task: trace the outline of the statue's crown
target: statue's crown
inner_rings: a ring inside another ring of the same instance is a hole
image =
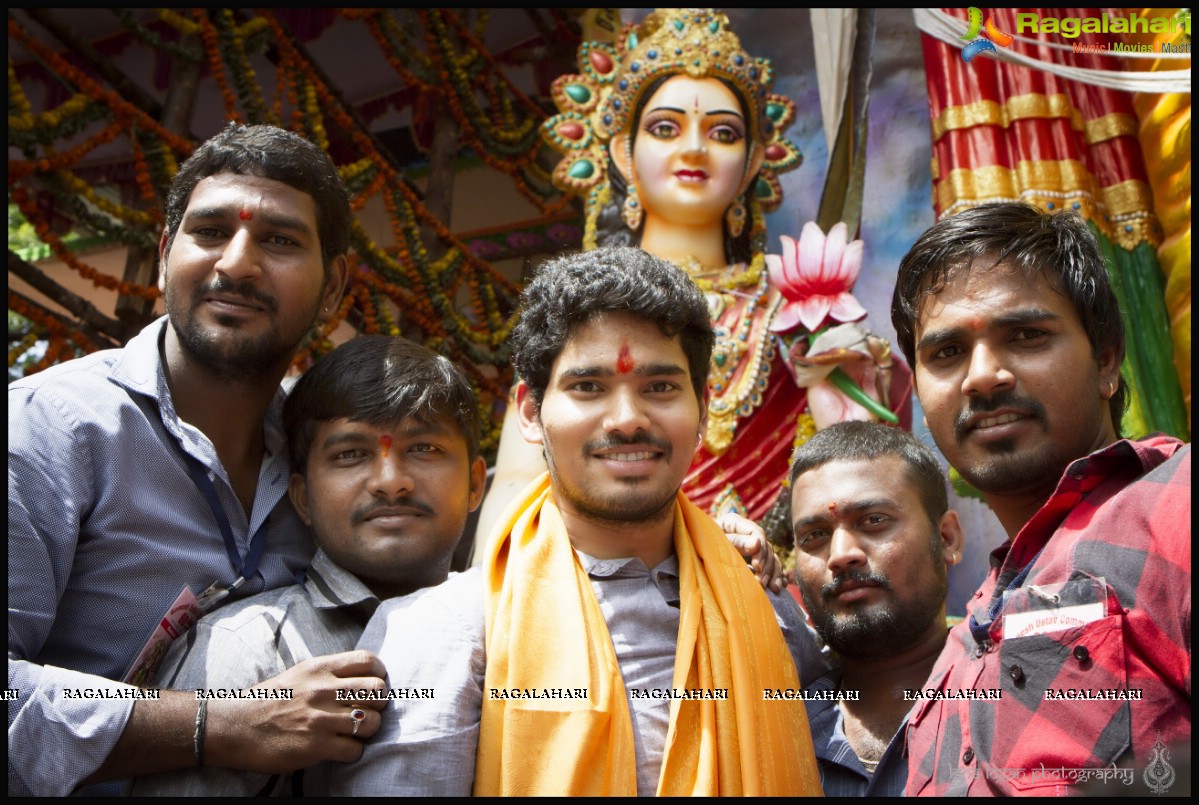
[[[769,92],[774,75],[769,60],[750,56],[730,28],[726,14],[712,9],[658,9],[650,14],[638,25],[626,25],[615,43],[584,41],[577,50],[580,73],[560,76],[550,89],[559,113],[542,123],[542,138],[565,156],[553,173],[554,184],[565,191],[586,196],[589,213],[606,189],[607,145],[613,135],[627,130],[644,92],[660,77],[681,74],[699,78],[718,78],[729,82],[746,105],[749,141],[764,147],[764,161],[752,193],[753,201],[768,213],[781,205],[782,191],[776,175],[800,166],[802,155],[782,134],[795,117],[795,105],[789,98]]]
[[[625,130],[644,89],[652,85],[658,76],[684,74],[697,78],[721,78],[731,83],[746,103],[752,140],[769,139],[767,132],[773,125],[765,115],[765,98],[772,79],[771,63],[766,59],[752,57],[742,49],[739,38],[731,31],[726,14],[710,9],[664,9],[653,12],[635,29],[626,30],[617,47],[620,74],[612,76],[610,92],[606,93],[598,108],[597,133],[606,139],[615,133]]]

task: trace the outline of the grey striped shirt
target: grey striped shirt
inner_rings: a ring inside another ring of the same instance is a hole
[[[185,637],[175,642],[160,668],[158,683],[162,688],[181,689],[245,688],[275,676],[294,665],[309,658],[352,650],[379,601],[363,583],[318,550],[302,584],[266,592],[226,607],[201,619]],[[133,793],[140,796],[250,796],[267,793],[289,795],[302,790],[323,789],[317,766],[302,783],[292,780],[290,775],[270,775],[211,767],[150,776],[135,781]]]

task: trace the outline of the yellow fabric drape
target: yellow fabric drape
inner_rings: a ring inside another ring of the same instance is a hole
[[[1139,136],[1153,193],[1155,211],[1161,223],[1165,239],[1158,248],[1158,259],[1166,279],[1165,298],[1174,349],[1174,360],[1184,398],[1188,423],[1191,419],[1191,396],[1192,380],[1191,359],[1191,98],[1189,93],[1157,94],[1142,93],[1135,96],[1133,102],[1140,124]],[[1181,30],[1136,36],[1136,41],[1152,45],[1160,53],[1165,42],[1180,50],[1190,40]],[[1169,70],[1189,67],[1189,61],[1159,59],[1151,64],[1150,70]],[[1172,17],[1180,9],[1142,9],[1141,14],[1148,17]]]
[[[587,576],[573,552],[546,476],[541,476],[504,515],[502,537],[493,541],[485,557],[487,665],[474,794],[479,795],[636,795],[636,772],[632,726],[622,677],[607,626]],[[805,710],[801,701],[766,701],[765,688],[799,688],[799,678],[768,599],[717,525],[680,494],[675,509],[674,545],[680,568],[680,621],[673,680],[675,690],[727,691],[727,700],[672,700],[658,793],[662,795],[821,795],[821,790]],[[586,690],[586,698],[498,699],[490,696],[491,690]]]

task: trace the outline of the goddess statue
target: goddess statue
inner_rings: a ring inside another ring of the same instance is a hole
[[[560,113],[542,123],[542,137],[564,155],[552,176],[557,187],[585,197],[584,249],[604,245],[635,245],[685,268],[707,297],[717,337],[710,369],[707,430],[682,489],[695,504],[717,516],[730,512],[764,523],[768,534],[785,530],[780,502],[793,449],[821,426],[845,418],[910,418],[909,371],[885,344],[854,322],[867,314],[848,293],[861,262],[861,240],[850,244],[843,223],[827,235],[809,223],[798,244],[784,235],[782,255],[767,255],[765,215],[783,200],[777,174],[799,167],[802,155],[782,134],[796,114],[793,101],[771,92],[772,65],[745,52],[723,13],[708,9],[659,9],[624,31],[615,43],[584,42],[577,53],[580,73],[558,77],[551,90]],[[507,417],[491,487],[479,519],[483,535],[510,499],[546,467],[537,447],[525,442]]]

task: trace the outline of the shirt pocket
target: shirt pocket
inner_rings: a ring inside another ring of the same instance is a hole
[[[1107,767],[1119,760],[1131,745],[1131,723],[1128,696],[1138,692],[1129,690],[1123,633],[1125,616],[1121,608],[1108,605],[1106,617],[1066,630],[1003,640],[999,650],[999,683],[1003,702],[977,703],[971,710],[980,723],[972,724],[976,741],[985,734],[993,744],[981,754],[1008,772],[1007,777],[1016,789],[1031,794],[1042,788],[1058,789],[1075,783],[1080,776],[1076,770]],[[983,724],[989,715],[994,720],[992,725]]]
[[[944,795],[965,795],[965,789],[949,792],[936,789],[936,769],[938,756],[943,750],[949,754],[948,766],[942,761],[942,768],[955,766],[952,755],[961,741],[961,731],[952,733],[943,728],[942,720],[946,711],[945,702],[939,701],[933,693],[941,696],[946,688],[947,673],[941,672],[932,676],[918,691],[925,695],[915,703],[908,715],[906,730],[906,750],[912,770],[909,774],[909,782],[919,778],[923,783],[913,795],[927,795],[933,793]]]

